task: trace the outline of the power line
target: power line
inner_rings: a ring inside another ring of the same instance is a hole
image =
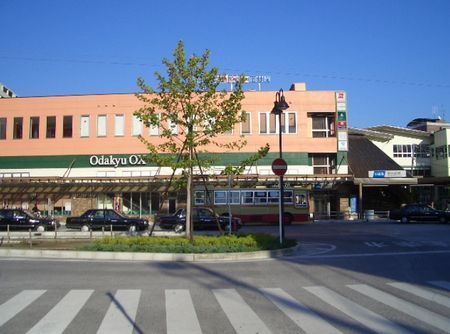
[[[320,74],[312,73],[294,72],[272,71],[249,69],[244,70],[234,68],[224,67],[223,70],[238,73],[264,73],[272,76],[276,75],[291,76],[298,78],[299,77],[307,77],[324,79],[356,81],[380,84],[403,85],[410,86],[434,88],[450,88],[450,84],[444,83],[435,83],[401,80],[390,80],[374,78],[347,76],[331,74]],[[158,68],[162,66],[143,62],[133,62],[129,61],[125,62],[117,61],[91,60],[56,58],[38,57],[8,56],[0,55],[0,59],[11,60],[18,60],[44,62],[61,62],[87,64],[98,64],[120,66],[134,66]]]

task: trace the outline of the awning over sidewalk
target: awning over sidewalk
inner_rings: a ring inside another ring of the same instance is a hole
[[[379,178],[381,179],[375,178],[354,178],[354,184],[359,185],[359,184],[366,185],[371,185],[375,186],[377,185],[381,186],[398,185],[413,185],[418,184],[418,182],[417,178]]]

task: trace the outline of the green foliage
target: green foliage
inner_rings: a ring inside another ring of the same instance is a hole
[[[244,252],[264,250],[271,250],[295,246],[296,242],[293,240],[287,240],[280,246],[278,238],[267,234],[237,235],[216,236],[194,236],[192,244],[188,239],[181,237],[175,237],[171,238],[165,237],[109,237],[95,240],[92,244],[82,247],[82,250],[99,251],[134,252],[173,253],[217,253]]]
[[[160,166],[171,167],[174,171],[180,169],[184,171],[183,175],[189,174],[193,167],[210,168],[215,161],[197,153],[204,153],[204,147],[208,145],[214,145],[225,150],[238,151],[247,144],[244,137],[225,143],[216,140],[219,136],[232,130],[236,124],[245,120],[246,114],[242,109],[241,101],[245,98],[242,88],[244,76],[235,85],[233,92],[219,91],[220,79],[219,71],[216,67],[209,68],[210,51],[206,51],[203,55],[186,57],[183,43],[179,41],[173,53],[173,61],[163,60],[166,70],[165,76],[156,71],[155,76],[158,83],[157,89],[153,89],[145,84],[143,79],[139,78],[137,83],[142,92],[135,95],[146,105],[133,113],[148,127],[157,127],[162,129],[159,136],[165,140],[160,144],[155,144],[141,136],[140,140],[147,146],[149,153],[146,159]],[[242,171],[245,166],[253,163],[268,152],[270,146],[266,145],[253,157],[242,162],[235,172]]]

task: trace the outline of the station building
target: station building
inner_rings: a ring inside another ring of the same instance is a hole
[[[106,94],[102,95],[22,97],[0,99],[0,207],[17,207],[30,208],[37,204],[41,211],[58,216],[77,215],[89,208],[111,207],[127,214],[146,216],[161,212],[172,212],[185,205],[186,191],[176,191],[168,186],[172,171],[169,167],[151,165],[145,160],[146,148],[137,136],[141,136],[156,144],[160,143],[160,128],[147,128],[132,114],[144,105],[134,94]],[[283,159],[289,164],[285,178],[285,211],[292,213],[295,220],[304,220],[315,214],[333,211],[345,211],[349,205],[349,185],[351,181],[347,159],[348,143],[346,93],[341,91],[307,91],[305,84],[294,84],[284,94],[289,107],[282,115]],[[248,216],[253,212],[277,215],[277,200],[274,195],[278,186],[278,178],[271,170],[272,161],[279,156],[278,118],[272,112],[276,92],[270,91],[245,92],[242,108],[248,115],[246,122],[237,124],[231,133],[223,134],[219,140],[225,143],[244,135],[248,143],[241,151],[235,152],[221,150],[214,146],[205,149],[215,157],[215,165],[198,178],[206,181],[213,195],[196,189],[194,196],[196,205],[205,205],[210,195],[215,206],[232,204],[237,215]],[[230,180],[221,173],[227,165],[236,164],[255,152],[267,143],[271,146],[269,154]],[[223,196],[230,196],[224,203]]]

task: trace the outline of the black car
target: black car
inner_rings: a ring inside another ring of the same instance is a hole
[[[450,213],[448,212],[437,210],[427,205],[423,204],[408,204],[398,209],[390,211],[389,218],[395,220],[400,220],[403,224],[412,221],[418,221],[427,222],[431,221],[444,223],[450,221]]]
[[[20,209],[0,209],[0,225],[1,229],[7,229],[9,224],[9,230],[25,230],[32,229],[36,231],[41,232],[48,230],[53,230],[59,227],[59,223],[51,218],[42,217],[37,214],[32,213],[26,210]]]
[[[128,217],[112,209],[90,209],[79,217],[68,217],[66,220],[66,227],[70,229],[79,229],[82,231],[86,231],[103,228],[108,229],[112,228],[114,230],[130,230],[128,231],[144,230],[148,228],[148,222],[146,219],[134,218]]]
[[[224,231],[229,231],[229,216],[219,216],[211,208],[194,207],[192,213],[194,230],[205,230],[209,229],[218,230],[218,222]],[[170,215],[158,216],[157,222],[162,229],[171,229],[177,232],[185,231],[186,219],[186,209],[179,209],[174,214]],[[232,217],[231,226],[231,231],[236,231],[242,227],[242,224],[240,218]]]

